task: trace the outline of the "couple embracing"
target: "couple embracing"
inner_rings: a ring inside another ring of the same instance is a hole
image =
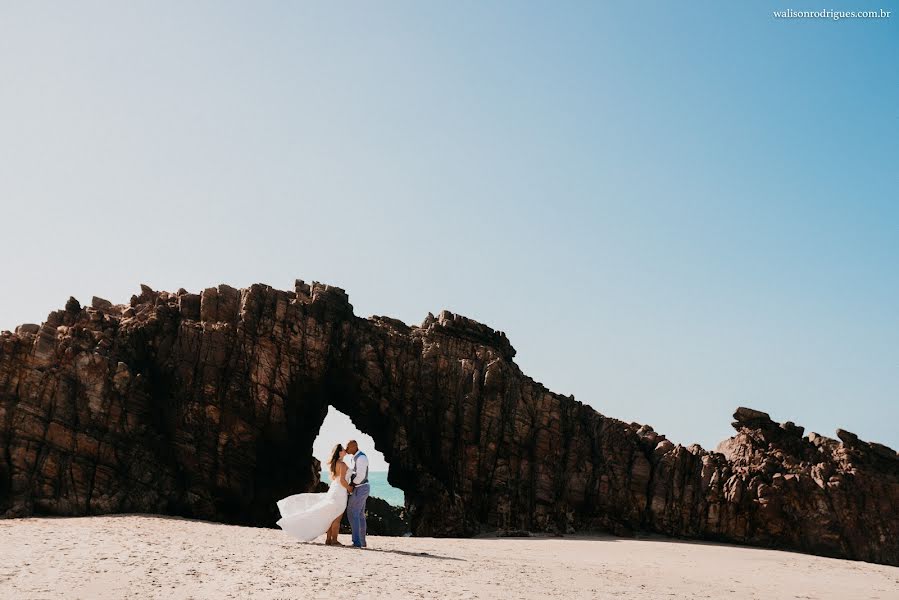
[[[345,446],[337,444],[330,453],[327,461],[331,482],[327,492],[298,494],[279,500],[277,504],[282,517],[276,524],[288,534],[303,541],[311,541],[325,533],[327,545],[341,545],[337,539],[342,516],[346,511],[352,530],[352,547],[366,548],[366,529],[365,506],[370,490],[368,479],[368,459],[359,449],[356,440],[351,440]],[[349,466],[345,461],[346,456],[351,456]]]

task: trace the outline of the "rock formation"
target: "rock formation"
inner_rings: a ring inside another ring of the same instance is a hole
[[[40,325],[23,325],[0,336],[0,515],[12,517],[36,514],[79,515],[118,512],[167,513],[240,524],[271,525],[276,519],[275,499],[318,484],[318,465],[310,450],[330,404],[351,417],[355,425],[372,436],[390,464],[389,483],[406,491],[406,514],[415,535],[467,535],[486,530],[657,532],[670,535],[759,545],[899,565],[899,458],[895,451],[839,430],[839,441],[812,434],[791,423],[777,424],[764,413],[742,408],[735,413],[737,434],[713,452],[674,444],[648,426],[618,422],[571,398],[555,394],[522,373],[513,360],[515,351],[504,334],[447,310],[415,327],[387,317],[356,318],[343,289],[298,281],[293,292],[258,284],[242,290],[223,285],[196,294],[157,292],[146,287],[125,306],[97,298],[86,308],[73,298]]]

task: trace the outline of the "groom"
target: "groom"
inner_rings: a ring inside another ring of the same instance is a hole
[[[346,445],[346,453],[352,456],[350,467],[352,473],[350,481],[351,492],[347,505],[347,515],[352,531],[352,542],[354,547],[361,548],[366,548],[366,528],[365,507],[370,489],[368,481],[368,460],[365,454],[359,450],[356,440],[350,440]]]

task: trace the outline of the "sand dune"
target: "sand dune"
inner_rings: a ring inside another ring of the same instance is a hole
[[[635,540],[610,537],[493,539],[371,538],[369,551],[293,542],[277,530],[237,527],[193,520],[140,515],[77,518],[36,518],[0,521],[0,598],[31,599],[69,598],[262,599],[354,598],[682,598],[899,599],[899,568],[760,549],[652,538]]]

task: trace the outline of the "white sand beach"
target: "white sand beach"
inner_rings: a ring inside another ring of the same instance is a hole
[[[606,537],[441,539],[370,537],[367,551],[293,542],[278,530],[240,527],[177,518],[141,515],[74,518],[35,518],[0,521],[0,599],[104,598],[233,599],[386,598],[619,598],[640,599],[681,598],[826,599],[899,599],[899,568],[761,549],[657,538],[637,539]]]

